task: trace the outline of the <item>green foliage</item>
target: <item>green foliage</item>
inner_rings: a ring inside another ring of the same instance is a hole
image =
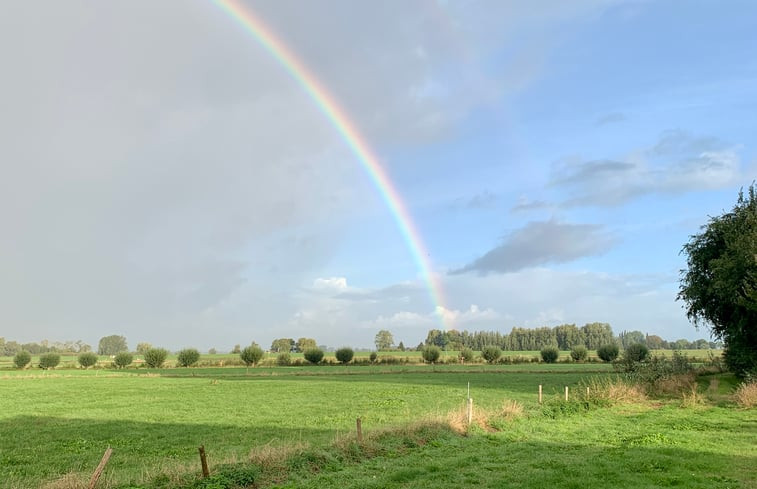
[[[482,348],[482,356],[488,363],[493,364],[501,357],[502,353],[501,349],[496,346],[490,345]]]
[[[128,366],[132,363],[133,357],[131,353],[127,352],[120,352],[115,355],[113,364],[118,368],[124,368]]]
[[[276,364],[279,366],[289,366],[291,363],[291,357],[289,353],[290,352],[282,352],[277,355],[276,360]]]
[[[376,352],[371,352],[369,356],[369,358],[370,362],[375,363],[377,360],[378,356]]]
[[[102,337],[99,342],[98,349],[99,355],[114,355],[119,352],[124,351],[129,351],[125,336],[113,335]]]
[[[725,345],[724,359],[729,368],[743,378],[749,371],[757,371],[757,187],[753,184],[749,187],[747,198],[741,190],[733,210],[720,216],[710,218],[709,223],[703,227],[701,233],[693,236],[683,247],[682,252],[687,258],[687,269],[682,274],[678,299],[684,301],[688,317],[696,326],[705,325],[709,326],[714,337],[723,341]]]
[[[630,374],[630,378],[635,381],[654,385],[656,383],[660,381],[692,372],[694,369],[686,354],[679,351],[674,351],[672,356],[655,355],[643,362],[626,360],[625,355],[622,361],[618,363],[619,368]]]
[[[27,351],[23,350],[16,353],[13,359],[14,364],[17,368],[22,369],[26,367],[31,361],[31,354]]]
[[[474,353],[472,349],[470,348],[465,347],[460,350],[460,356],[465,362],[469,362],[473,361],[474,357]]]
[[[306,350],[317,349],[317,343],[315,339],[301,337],[296,341],[295,346],[295,351],[304,353]]]
[[[60,364],[60,355],[56,353],[51,352],[40,355],[39,367],[46,370],[49,369],[53,369]]]
[[[152,348],[151,344],[147,342],[139,342],[136,348],[136,352],[143,355],[146,351]]]
[[[542,360],[546,363],[555,363],[559,357],[559,350],[555,347],[547,347],[542,349],[540,353]]]
[[[336,358],[340,363],[345,364],[349,363],[354,357],[354,352],[352,348],[346,347],[338,349],[335,353]],[[371,359],[371,362],[375,361],[375,357]],[[371,355],[375,355],[375,352],[372,352]]]
[[[313,364],[317,364],[321,362],[324,356],[323,350],[316,348],[312,348],[304,351],[304,357],[309,363]]]
[[[98,360],[98,356],[92,352],[83,352],[78,357],[78,363],[85,369],[96,364]]]
[[[601,346],[597,349],[597,354],[599,358],[605,362],[611,362],[615,360],[618,356],[620,351],[618,345],[614,343],[609,343]]]
[[[285,352],[290,352],[295,349],[296,343],[293,338],[278,338],[273,341],[271,347],[271,351],[280,353]]]
[[[151,368],[158,368],[162,367],[166,360],[168,355],[168,351],[162,348],[152,348],[143,353],[144,360],[146,365]]]
[[[197,349],[191,348],[180,350],[177,356],[177,362],[179,366],[185,367],[189,367],[195,364],[199,361],[200,357],[200,353]]]
[[[649,350],[645,345],[640,343],[636,343],[631,345],[624,350],[623,355],[623,359],[628,362],[642,362],[646,360],[649,354]]]
[[[570,355],[573,360],[578,362],[587,360],[588,355],[588,351],[586,347],[582,345],[577,345],[572,348]]]
[[[254,366],[263,358],[264,354],[263,350],[258,346],[249,346],[244,349],[240,352],[240,357],[244,364],[249,367],[250,365]]]
[[[441,349],[434,345],[430,345],[423,348],[422,357],[426,362],[430,363],[434,363],[438,361],[441,355]]]
[[[394,344],[393,336],[391,332],[387,330],[381,330],[375,335],[374,342],[377,350],[382,351],[391,350]]]

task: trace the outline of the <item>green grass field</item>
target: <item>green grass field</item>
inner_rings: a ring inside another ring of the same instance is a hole
[[[149,480],[165,468],[188,467],[197,470],[197,446],[205,445],[212,464],[246,460],[251,449],[304,443],[314,446],[328,446],[333,440],[354,430],[355,418],[362,417],[366,432],[446,415],[464,405],[469,381],[477,409],[495,409],[505,398],[523,403],[529,416],[513,423],[512,429],[501,433],[483,433],[466,438],[450,435],[402,456],[402,461],[374,458],[358,466],[345,465],[334,474],[324,473],[315,478],[293,472],[291,487],[367,486],[378,487],[424,487],[427,473],[439,473],[430,479],[448,480],[450,487],[459,487],[463,471],[454,470],[455,465],[478,458],[465,477],[488,473],[481,484],[496,488],[508,483],[511,464],[498,469],[489,452],[501,450],[528,467],[539,448],[549,449],[551,460],[540,473],[571,464],[571,456],[595,458],[606,450],[621,472],[629,451],[643,443],[620,433],[630,429],[641,440],[663,440],[662,446],[650,448],[648,453],[663,453],[666,463],[660,467],[675,466],[678,458],[689,460],[696,452],[723,461],[738,451],[741,461],[757,466],[753,440],[757,438],[754,411],[742,411],[726,406],[682,410],[671,403],[591,412],[587,415],[555,420],[541,416],[537,400],[538,385],[543,384],[546,399],[560,398],[566,385],[574,392],[581,380],[612,375],[607,364],[559,364],[483,365],[245,368],[225,368],[94,370],[9,370],[0,372],[0,487],[33,488],[68,473],[90,474],[108,445],[115,450],[106,472],[107,487],[123,487]],[[752,468],[740,476],[719,462],[706,470],[732,482],[714,487],[742,487],[755,476]],[[399,472],[385,471],[375,483],[360,477],[384,463]],[[625,487],[652,487],[652,480],[633,476]],[[697,426],[680,437],[675,426]],[[724,381],[719,389],[725,394],[733,386]]]

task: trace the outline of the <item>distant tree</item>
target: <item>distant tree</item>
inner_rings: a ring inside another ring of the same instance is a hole
[[[200,353],[197,349],[193,348],[188,348],[180,351],[177,356],[177,362],[180,366],[185,367],[189,367],[195,364],[199,361],[200,357]]]
[[[377,361],[378,357],[377,353],[375,352],[371,352],[369,356],[369,360],[371,363],[375,363]]]
[[[285,352],[290,352],[294,350],[296,344],[294,340],[290,338],[278,338],[280,339],[275,339],[272,343],[271,347],[271,351],[280,353]]]
[[[724,357],[726,365],[740,378],[757,372],[757,188],[753,182],[745,198],[743,190],[739,192],[737,203],[732,210],[720,216],[712,217],[699,234],[692,236],[681,251],[687,258],[687,270],[682,271],[678,300],[684,301],[688,317],[697,328],[702,325],[709,326],[712,337],[725,343]]]
[[[689,341],[685,339],[678,339],[671,345],[672,349],[680,350],[687,349],[691,349],[691,345]]]
[[[398,346],[398,350],[402,352],[404,352],[406,349],[402,341],[400,341]]]
[[[345,364],[349,363],[352,359],[354,355],[353,349],[348,347],[343,347],[336,350],[335,354],[336,358],[340,363]],[[376,361],[375,360],[370,361]]]
[[[648,335],[646,338],[646,343],[649,349],[660,349],[664,348],[663,343],[664,345],[664,340],[660,336],[656,335]]]
[[[146,365],[151,368],[158,368],[162,367],[166,360],[168,355],[168,351],[162,348],[151,348],[144,353],[144,360]]]
[[[27,351],[22,350],[16,353],[13,359],[13,363],[17,368],[22,369],[26,367],[31,361],[31,354]]]
[[[40,355],[39,367],[46,370],[49,369],[53,369],[60,364],[60,356],[58,353],[51,352]]]
[[[114,355],[122,351],[129,351],[125,336],[114,335],[103,337],[99,340],[98,348],[98,353],[101,355]]]
[[[377,350],[382,351],[391,350],[394,344],[393,336],[391,332],[387,330],[380,330],[376,335],[374,341]]]
[[[642,362],[646,360],[649,355],[649,350],[644,344],[638,343],[630,346],[624,350],[623,355],[624,360],[631,362]]]
[[[317,349],[317,343],[315,339],[309,338],[303,338],[298,339],[295,344],[295,352],[303,352],[310,349]]]
[[[433,329],[428,332],[427,337],[425,341],[425,345],[434,345],[442,349],[446,347],[449,341],[448,336],[442,331],[438,329]]]
[[[559,350],[555,347],[549,346],[551,347],[546,347],[542,349],[540,353],[543,361],[546,363],[554,363],[558,360],[559,356]]]
[[[241,360],[249,367],[250,365],[254,366],[263,358],[264,354],[263,350],[257,346],[249,346],[241,351],[240,356]]]
[[[117,368],[124,368],[130,365],[133,360],[133,356],[128,352],[119,352],[117,355],[116,353],[113,363]]]
[[[211,355],[215,355],[217,354],[217,350],[215,348],[211,348],[208,350],[208,354]]]
[[[78,363],[85,369],[96,364],[98,360],[98,356],[92,352],[85,352],[78,355]]]
[[[438,346],[434,345],[430,345],[423,348],[422,354],[422,358],[427,362],[432,364],[439,360],[441,354],[441,350]]]
[[[636,344],[646,344],[646,338],[644,334],[640,331],[624,331],[619,334],[618,339],[621,347],[626,348],[631,345]]]
[[[415,347],[415,351],[422,352],[426,345],[422,342],[421,342]]]
[[[317,364],[321,362],[324,356],[324,351],[320,349],[316,348],[309,348],[303,352],[303,356],[309,363],[313,364]]]
[[[146,342],[139,342],[136,348],[136,353],[143,355],[147,351],[151,349],[152,349],[152,345],[150,343]]]
[[[577,362],[585,361],[588,356],[588,352],[585,346],[581,345],[577,345],[572,348],[570,354],[572,359]]]
[[[605,362],[612,362],[618,357],[619,353],[619,348],[617,344],[613,342],[600,346],[597,350],[597,354],[599,358]]]
[[[588,323],[581,328],[581,332],[585,340],[585,346],[589,349],[598,349],[601,345],[610,344],[615,342],[612,330],[609,324],[605,323]]]
[[[492,364],[496,362],[501,357],[502,353],[501,349],[498,346],[490,345],[483,348],[482,352],[482,356],[488,363]]]
[[[240,344],[235,344],[231,351],[232,354],[240,354],[241,352],[241,348]]]

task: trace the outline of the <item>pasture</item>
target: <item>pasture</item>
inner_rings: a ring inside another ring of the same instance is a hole
[[[291,487],[372,486],[363,476],[382,466],[382,475],[372,487],[422,487],[449,481],[449,488],[482,473],[482,484],[496,486],[515,474],[527,474],[538,451],[545,450],[551,463],[532,469],[556,478],[575,456],[596,458],[599,453],[609,454],[608,464],[621,473],[633,448],[662,439],[662,446],[638,451],[639,464],[647,453],[665,458],[660,467],[678,468],[676,460],[708,460],[708,482],[722,472],[726,484],[713,487],[750,487],[740,483],[754,479],[754,470],[745,468],[757,466],[753,440],[757,438],[754,411],[740,411],[728,406],[723,396],[715,405],[682,410],[672,402],[598,410],[582,416],[553,419],[543,416],[537,401],[537,385],[542,384],[547,401],[561,398],[566,384],[574,392],[582,381],[613,375],[606,364],[552,364],[423,366],[419,365],[161,369],[20,371],[2,370],[0,382],[0,486],[10,488],[37,487],[71,473],[85,477],[94,469],[107,445],[115,450],[100,487],[153,487],[150,481],[163,472],[198,472],[197,446],[205,445],[212,465],[247,461],[252,449],[294,446],[328,447],[338,437],[353,433],[357,416],[362,418],[366,432],[445,417],[464,406],[469,381],[477,410],[496,410],[505,399],[521,402],[528,415],[500,433],[477,433],[465,439],[450,433],[395,460],[391,454],[371,459],[358,466],[347,465],[336,474],[323,473],[314,478],[311,473],[292,472]],[[509,453],[499,475],[490,452],[499,450]],[[740,461],[730,469],[722,462],[737,452]],[[719,389],[724,397],[733,386],[724,381]],[[471,466],[465,471],[453,469],[464,462]],[[643,481],[634,475],[629,481]]]

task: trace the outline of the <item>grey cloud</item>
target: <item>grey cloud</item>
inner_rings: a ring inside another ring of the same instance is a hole
[[[569,262],[583,257],[598,255],[605,252],[613,245],[615,240],[605,232],[602,226],[594,225],[561,223],[554,220],[532,222],[508,235],[502,243],[464,267],[451,273],[456,274],[474,271],[481,274],[492,273],[506,273],[541,265]]]
[[[516,205],[512,207],[510,211],[514,213],[534,211],[539,210],[546,209],[550,209],[554,207],[554,205],[546,201],[540,200],[530,200],[526,198],[521,198]]]
[[[625,121],[628,118],[622,113],[614,112],[605,115],[599,118],[595,122],[595,126],[602,126]]]

